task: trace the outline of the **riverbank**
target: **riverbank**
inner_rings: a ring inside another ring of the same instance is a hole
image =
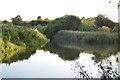
[[[14,55],[18,53],[24,52],[29,49],[34,50],[38,49],[36,48],[40,48],[42,47],[47,43],[49,42],[49,39],[46,38],[46,36],[39,32],[39,31],[23,27],[17,26],[13,26],[4,25],[0,26],[1,29],[2,27],[2,33],[1,31],[2,37],[0,39],[1,44],[2,42],[1,46],[2,58],[3,62],[6,61],[7,61]]]

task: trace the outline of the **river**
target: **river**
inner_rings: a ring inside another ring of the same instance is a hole
[[[118,47],[115,45],[86,45],[82,46],[68,45],[58,45],[53,42],[51,42],[41,49],[39,49],[30,54],[24,53],[15,55],[7,61],[6,61],[1,64],[0,65],[2,65],[2,77],[5,78],[86,78],[101,78],[101,76],[107,76],[114,77],[114,73],[116,77],[117,75],[118,77]]]

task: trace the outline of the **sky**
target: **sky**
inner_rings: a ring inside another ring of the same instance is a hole
[[[58,17],[61,17],[67,14],[71,15],[75,15],[79,17],[79,18],[86,17],[95,17],[99,14],[107,14],[112,21],[118,22],[118,10],[117,8],[118,0],[111,0],[111,3],[109,3],[109,0],[0,0],[0,20],[9,20],[10,22],[10,19],[16,17],[17,15],[21,15],[22,19],[26,21],[35,20],[36,20],[38,16],[41,16],[43,19],[47,17],[52,20]]]

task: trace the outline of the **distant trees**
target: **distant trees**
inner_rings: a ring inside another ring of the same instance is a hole
[[[114,22],[109,19],[107,15],[104,15],[100,14],[95,17],[90,17],[86,18],[84,17],[80,19],[79,17],[72,15],[66,15],[62,17],[58,18],[54,19],[56,20],[51,20],[47,18],[43,19],[42,20],[41,16],[38,16],[36,20],[28,21],[22,21],[22,17],[19,15],[18,15],[14,18],[11,19],[13,24],[13,25],[17,25],[29,27],[34,27],[38,25],[43,26],[47,26],[44,29],[44,33],[49,37],[51,37],[59,31],[62,30],[72,30],[76,31],[74,30],[83,31],[98,31],[102,29],[104,31],[105,29],[109,29],[110,27],[110,30],[115,32],[119,30],[117,25],[115,24],[118,24]],[[2,23],[6,24],[9,23],[11,23],[6,20],[2,21]],[[108,27],[103,27],[103,26],[107,26]]]
[[[8,24],[10,22],[6,20],[5,20],[1,22],[4,24]]]
[[[108,26],[108,27],[113,29],[115,25],[115,23],[113,21],[109,20],[109,18],[105,15],[100,14],[96,17],[95,22],[95,23],[98,28],[104,26]]]
[[[16,25],[20,25],[22,23],[22,19],[20,15],[15,16],[17,17],[11,19],[13,24]]]
[[[36,26],[39,25],[46,26],[49,22],[50,21],[38,20],[32,20],[32,22],[31,20],[29,24],[32,26]]]
[[[72,15],[66,15],[60,18],[57,18],[48,24],[48,28],[45,30],[45,34],[48,35],[46,36],[50,38],[54,36],[58,31],[63,30],[78,30],[81,24],[81,19],[76,16]]]
[[[38,16],[37,19],[38,20],[33,20],[29,22],[30,27],[31,26],[35,26],[39,25],[46,26],[50,21],[47,17],[44,21],[41,17],[42,16]]]
[[[41,20],[41,16],[39,16],[38,15],[37,20]]]
[[[61,24],[63,29],[68,30],[78,30],[82,23],[81,24],[81,19],[79,17],[72,15],[67,15],[63,16],[63,17],[60,21]]]
[[[45,18],[44,21],[50,21],[48,22],[52,21],[48,18]]]
[[[44,21],[41,17],[42,16],[38,16],[37,19],[38,20],[26,21],[22,21],[22,19],[20,15],[15,16],[17,17],[11,19],[13,24],[15,25],[26,26],[28,27],[33,26],[37,26],[39,24],[43,26],[46,26],[50,21],[47,17]]]

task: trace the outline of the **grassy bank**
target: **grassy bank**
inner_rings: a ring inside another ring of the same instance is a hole
[[[11,57],[17,53],[31,49],[32,50],[36,50],[38,48],[42,47],[48,42],[50,41],[46,38],[46,36],[41,33],[37,30],[27,28],[18,26],[11,26],[3,25],[1,26],[0,27],[1,29],[2,27],[2,38],[0,38],[0,41],[2,44],[1,43],[2,47],[1,45],[2,56],[3,60],[7,60],[8,61]]]
[[[85,44],[118,44],[118,38],[119,40],[118,33],[106,32],[87,32],[73,31],[61,30],[63,31],[59,31],[54,37],[54,40],[59,43],[66,44],[66,43],[70,44],[68,43],[80,44],[84,43]]]

